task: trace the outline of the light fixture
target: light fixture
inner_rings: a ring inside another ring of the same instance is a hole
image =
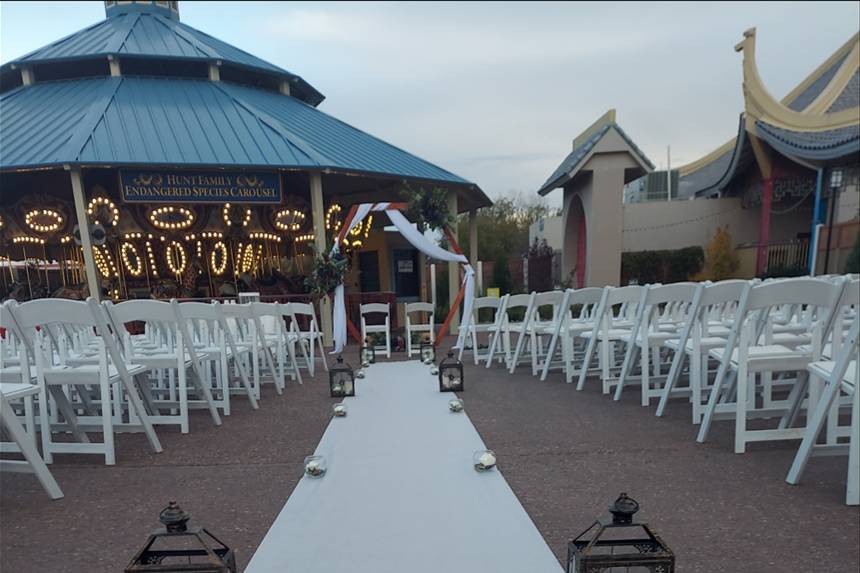
[[[236,226],[240,225],[244,227],[248,225],[252,216],[252,211],[248,208],[245,209],[244,214],[240,214],[236,217],[232,210],[230,203],[226,203],[222,210],[222,216],[225,223],[228,227],[235,225]]]
[[[342,223],[338,217],[343,208],[337,203],[330,205],[326,213],[325,222],[325,227],[327,231],[332,231],[336,233],[341,227]]]
[[[148,240],[145,244],[145,248],[147,252],[147,257],[150,263],[150,267],[153,273],[153,276],[157,278],[159,276],[158,269],[153,249],[150,242]],[[150,234],[148,238],[153,238]]]
[[[41,233],[49,233],[57,231],[63,225],[63,218],[58,211],[50,209],[34,209],[25,214],[25,221],[26,225],[36,232]]]
[[[310,234],[306,234],[298,236],[295,239],[296,242],[312,242],[316,239],[313,233],[308,233]]]
[[[108,212],[111,226],[117,226],[119,222],[119,211],[114,203],[106,197],[102,196],[92,197],[87,208],[87,214],[90,216],[96,216],[98,211],[101,207],[105,207]],[[99,219],[95,218],[94,223],[99,223]]]
[[[831,169],[830,176],[830,189],[838,188],[842,188],[843,178],[843,170],[840,168]]]
[[[183,207],[165,206],[154,209],[149,216],[150,223],[157,228],[164,230],[176,230],[185,229],[191,226],[194,222],[195,217],[193,211]]]
[[[19,236],[12,239],[13,244],[36,244],[43,245],[46,243],[45,239],[37,237],[27,236]]]
[[[143,275],[145,271],[144,266],[144,262],[136,248],[132,243],[125,242],[121,245],[120,252],[123,262],[126,268],[132,276],[139,277]],[[132,256],[135,262],[131,262]]]
[[[184,246],[176,240],[172,240],[165,248],[165,256],[169,270],[174,274],[179,275],[183,273],[187,264],[187,255]]]
[[[110,278],[112,274],[111,272],[112,262],[108,254],[101,251],[98,246],[92,246],[94,261],[99,271],[106,278]]]
[[[227,248],[224,242],[218,241],[213,247],[210,257],[211,271],[217,276],[223,275],[226,270],[228,261],[228,253]],[[218,255],[220,252],[220,264],[218,261]]]
[[[295,232],[299,230],[305,221],[306,214],[296,209],[285,209],[276,213],[274,217],[274,226],[282,231]]]

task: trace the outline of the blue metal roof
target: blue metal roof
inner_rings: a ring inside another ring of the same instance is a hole
[[[788,155],[804,159],[819,160],[830,160],[855,155],[860,151],[860,124],[851,125],[843,128],[810,132],[802,132],[785,129],[771,125],[761,120],[756,120],[756,133],[779,152]]]
[[[603,136],[608,132],[610,128],[614,128],[637,155],[643,163],[653,169],[654,165],[617,123],[608,123],[597,131],[568,155],[539,189],[538,193],[543,195],[554,189],[564,185],[572,172],[576,169]]]
[[[178,21],[154,12],[129,12],[115,15],[3,65],[0,69],[56,61],[91,58],[112,55],[124,57],[173,58],[212,61],[220,61],[278,76],[284,76],[294,84],[298,84],[309,104],[317,105],[324,99],[323,95],[301,78],[283,69]]]
[[[181,166],[196,166],[330,169],[338,172],[376,174],[470,186],[468,181],[336,119],[293,97],[236,84],[206,80],[125,76],[36,83],[0,95],[0,170],[75,164],[94,165],[151,164]]]

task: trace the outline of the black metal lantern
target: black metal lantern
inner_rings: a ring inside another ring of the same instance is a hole
[[[331,368],[329,373],[330,379],[330,393],[331,397],[340,398],[350,396],[355,396],[355,380],[353,371],[349,364],[344,363],[342,356],[338,356],[336,364]]]
[[[376,356],[375,353],[375,347],[370,343],[369,338],[365,338],[365,343],[360,350],[361,362],[363,366],[367,366],[375,363]]]
[[[435,362],[435,345],[428,339],[430,338],[425,338],[420,344],[420,357],[421,361],[425,364],[430,364]]]
[[[168,506],[160,512],[159,519],[164,526],[153,532],[125,569],[125,573],[142,573],[149,572],[172,573],[186,572],[203,573],[237,573],[235,553],[204,528],[188,524],[190,516],[179,507],[175,501],[170,501]]]
[[[639,503],[622,493],[609,509],[611,516],[602,516],[591,527],[569,542],[567,573],[596,573],[630,571],[646,571],[654,573],[673,573],[675,569],[675,555],[645,521],[633,517],[639,509]]]
[[[439,372],[439,386],[441,392],[461,392],[464,388],[463,364],[454,357],[453,351],[449,351],[447,358],[440,363],[438,368]]]

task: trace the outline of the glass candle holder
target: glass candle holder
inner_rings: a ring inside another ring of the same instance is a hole
[[[321,455],[312,455],[306,457],[304,462],[305,474],[310,477],[315,478],[320,478],[326,473],[327,469],[325,457]]]
[[[449,410],[453,413],[457,413],[463,411],[464,407],[463,399],[456,398],[450,400],[448,404],[449,406]]]
[[[333,404],[333,413],[335,417],[345,417],[347,414],[347,406],[343,403]]]
[[[491,470],[496,467],[497,460],[493,450],[476,450],[473,456],[473,460],[475,469],[482,472]]]
[[[437,376],[439,372],[437,367],[434,365],[430,370],[430,374],[434,376]]]
[[[356,373],[356,378],[359,379],[364,379],[366,375],[364,370],[362,369],[361,369],[357,372]]]

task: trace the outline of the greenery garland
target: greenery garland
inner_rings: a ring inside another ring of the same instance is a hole
[[[348,267],[348,260],[338,248],[332,255],[330,249],[326,248],[325,252],[321,253],[314,248],[314,255],[313,266],[310,274],[305,280],[305,284],[312,294],[323,296],[327,295],[335,290],[337,286],[343,284],[345,275]]]
[[[448,191],[438,187],[428,190],[421,188],[414,190],[407,186],[400,192],[407,204],[406,215],[411,222],[415,223],[421,232],[428,230],[439,230],[454,224],[454,216],[449,212],[447,203]]]

